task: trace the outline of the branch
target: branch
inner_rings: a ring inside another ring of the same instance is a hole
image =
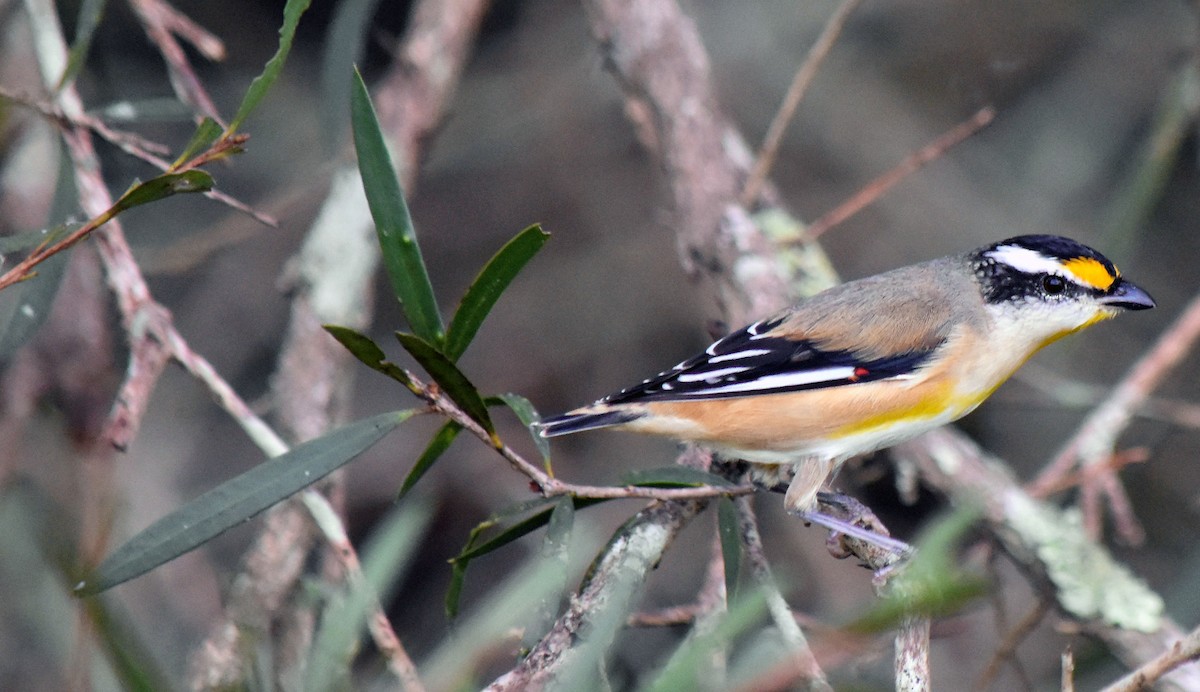
[[[805,636],[797,623],[794,614],[779,591],[766,556],[753,507],[750,497],[742,497],[735,500],[741,536],[747,558],[756,581],[765,594],[769,611],[791,654],[790,668],[796,675],[786,684],[793,684],[798,680],[806,681],[813,690],[831,690],[824,672],[812,652]]]
[[[332,323],[365,329],[371,318],[372,283],[379,261],[377,240],[356,164],[344,161],[333,174],[330,189],[296,259],[291,315],[271,389],[279,420],[294,439],[313,439],[331,428],[348,408],[349,369],[354,366],[345,350],[326,334],[321,325]],[[424,0],[415,7],[407,31],[396,49],[397,59],[372,95],[397,160],[405,189],[411,192],[422,147],[442,118],[468,56],[488,2],[484,0]],[[311,532],[294,519],[300,511],[289,502],[270,511],[263,529],[247,556],[246,568],[235,583],[272,585],[270,591],[234,590],[222,617],[192,657],[193,683],[207,671],[218,671],[229,680],[240,680],[243,669],[239,655],[243,633],[233,624],[242,621],[244,613],[262,613],[264,619],[279,618],[285,595],[296,586],[302,573],[293,558],[307,554]],[[374,642],[387,657],[389,666],[410,692],[421,689],[414,667],[381,610],[370,615]],[[296,526],[294,554],[276,552],[273,525]]]
[[[810,241],[815,240],[832,228],[842,223],[872,203],[901,181],[930,163],[939,159],[951,148],[959,144],[989,124],[995,118],[995,109],[990,106],[978,110],[974,115],[940,136],[932,142],[907,157],[893,168],[869,183],[843,203],[828,212],[809,225],[805,238]]]
[[[769,126],[740,198],[741,206],[752,207],[773,165],[785,132],[796,110],[848,19],[862,0],[844,0],[827,22],[820,35],[811,47],[804,61],[798,70],[775,116]]]
[[[182,47],[175,38],[176,34],[185,38],[210,60],[222,60],[226,53],[221,41],[162,0],[130,0],[131,5],[151,42],[155,44],[167,65],[170,81],[179,99],[198,113],[224,125],[215,106],[203,85],[192,68]]]
[[[1140,668],[1103,689],[1103,692],[1134,692],[1147,689],[1156,684],[1163,676],[1181,665],[1200,660],[1200,627],[1189,633],[1186,637],[1176,642],[1159,656],[1149,661]]]
[[[1032,498],[1019,486],[1004,462],[987,454],[964,435],[946,427],[894,448],[894,454],[916,465],[924,481],[935,490],[950,497],[955,503],[979,506],[984,512],[984,522],[1014,562],[1060,611],[1082,631],[1101,640],[1118,659],[1133,669],[1144,665],[1183,636],[1179,626],[1164,613],[1162,599],[1085,533],[1078,512],[1060,510]],[[1169,673],[1160,682],[1164,689],[1183,690],[1200,689],[1200,665],[1185,665]]]

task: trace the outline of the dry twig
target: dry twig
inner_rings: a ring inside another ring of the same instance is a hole
[[[172,7],[164,0],[130,0],[131,5],[142,24],[148,37],[156,46],[166,62],[171,83],[179,99],[200,114],[224,124],[211,98],[192,68],[182,47],[175,38],[177,34],[186,39],[210,60],[222,60],[225,54],[224,46],[220,39],[208,32]]]
[[[1016,649],[1025,639],[1041,622],[1050,611],[1050,605],[1048,601],[1040,600],[1035,607],[1006,634],[981,674],[975,688],[982,690],[989,688],[1005,662],[1011,661],[1027,689],[1033,686],[1015,656]]]
[[[775,116],[769,126],[762,145],[759,150],[753,167],[742,190],[740,202],[743,207],[752,208],[774,163],[785,133],[799,105],[821,66],[841,33],[849,17],[862,0],[844,0],[829,19],[795,75]]]
[[[1163,676],[1181,665],[1200,660],[1200,628],[1192,631],[1185,637],[1176,642],[1159,656],[1147,662],[1141,667],[1108,686],[1102,692],[1134,692],[1148,689],[1156,684]]]
[[[893,168],[869,183],[844,202],[809,225],[803,241],[813,241],[835,226],[839,225],[872,203],[901,181],[930,163],[939,159],[950,149],[968,138],[989,124],[995,118],[995,109],[988,105],[966,120],[940,136],[929,144],[910,155]]]

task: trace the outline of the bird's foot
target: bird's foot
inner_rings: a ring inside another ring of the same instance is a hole
[[[840,493],[819,492],[816,497],[818,505],[832,511],[826,512],[811,510],[795,512],[796,516],[809,523],[816,524],[844,537],[858,540],[894,555],[896,559],[906,559],[914,553],[914,548],[907,543],[891,537],[887,534],[887,530],[870,509],[854,498]],[[830,547],[838,557],[847,557],[858,552],[847,547],[842,540],[831,542]]]

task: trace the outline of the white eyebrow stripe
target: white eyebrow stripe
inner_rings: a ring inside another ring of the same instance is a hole
[[[750,369],[748,366],[737,366],[712,371],[682,374],[676,377],[676,380],[680,382],[692,382],[713,380],[725,376],[740,373]]]
[[[1039,252],[1018,246],[1004,245],[987,252],[986,255],[1019,271],[1031,274],[1048,273],[1066,277],[1074,281],[1074,277],[1068,276],[1059,260],[1047,256]]]
[[[749,381],[733,383],[679,394],[683,396],[696,396],[700,397],[718,394],[772,390],[846,379],[854,375],[855,370],[854,366],[842,366],[821,369],[764,376]]]
[[[707,361],[711,364],[714,364],[734,360],[753,357],[770,353],[771,349],[748,349],[712,357]]]

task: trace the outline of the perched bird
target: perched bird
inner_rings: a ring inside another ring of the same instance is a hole
[[[1150,309],[1156,304],[1147,292],[1122,277],[1114,264],[1094,249],[1062,236],[1026,235],[1004,240],[970,252],[928,261],[839,285],[721,338],[699,354],[655,376],[594,403],[542,421],[539,434],[548,437],[606,427],[700,443],[727,458],[750,461],[754,480],[771,485],[791,479],[784,500],[788,511],[813,519],[818,493],[846,459],[896,444],[961,417],[973,410],[1033,354],[1055,340],[1127,310]]]

